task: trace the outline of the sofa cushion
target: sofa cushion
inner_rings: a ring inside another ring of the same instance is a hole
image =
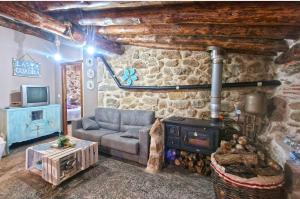
[[[120,112],[118,109],[108,108],[97,108],[95,111],[95,120],[97,121],[101,128],[102,128],[119,131],[120,129]]]
[[[76,137],[80,139],[92,141],[96,142],[100,142],[102,137],[104,136],[104,135],[117,133],[117,131],[109,130],[110,129],[105,129],[101,128],[97,130],[85,130],[81,128],[82,129],[78,129],[72,132],[72,136]]]
[[[82,118],[82,125],[83,129],[88,130],[98,130],[100,127],[98,123],[96,121],[89,118]]]
[[[101,142],[101,146],[102,146],[117,150],[133,154],[138,154],[139,150],[139,141],[138,139],[126,138],[120,136],[124,133],[115,133],[113,134],[109,134],[102,137]]]
[[[155,119],[155,115],[153,111],[135,110],[121,110],[121,123],[120,130],[123,131],[127,131],[128,129],[135,128],[139,128],[153,124]]]
[[[139,139],[139,129],[129,129],[120,136],[122,137],[128,138]]]

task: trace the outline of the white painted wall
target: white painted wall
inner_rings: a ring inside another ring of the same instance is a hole
[[[50,99],[51,103],[55,103],[55,70],[56,66],[52,58],[48,56],[51,55],[56,51],[55,45],[52,43],[36,37],[24,34],[8,28],[0,27],[0,108],[9,106],[9,99],[11,91],[19,91],[21,83],[23,84],[50,85]],[[27,53],[37,62],[41,63],[41,76],[38,78],[19,77],[11,75],[13,74],[12,65],[12,58],[18,58]]]
[[[48,85],[50,86],[50,99],[51,103],[61,103],[62,86],[61,71],[60,63],[55,62],[52,57],[56,50],[54,43],[32,36],[24,34],[8,28],[0,27],[0,108],[9,106],[10,93],[19,90],[21,84]],[[33,58],[33,59],[41,64],[41,76],[38,78],[33,78],[13,76],[12,63],[12,58],[18,58],[27,53]],[[97,105],[97,84],[96,77],[94,78],[95,84],[95,88],[91,90],[86,89],[86,82],[88,79],[86,76],[87,65],[84,65],[83,72],[84,72],[83,83],[83,90],[84,94],[83,98],[84,102],[84,115],[89,115],[94,113],[94,110]],[[60,62],[70,62],[83,60],[83,55],[82,48],[66,41],[62,41],[61,44],[60,50],[63,60]]]
[[[63,43],[61,46],[60,51],[62,55],[62,59],[61,63],[72,62],[80,61],[83,59],[82,48],[66,41],[63,41]],[[62,101],[62,80],[61,67],[59,63],[56,64],[55,79],[56,84],[55,87],[55,99],[56,103],[61,103]]]

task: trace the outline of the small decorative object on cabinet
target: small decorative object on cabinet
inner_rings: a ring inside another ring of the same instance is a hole
[[[12,144],[29,140],[48,135],[53,134],[51,133],[61,132],[61,107],[57,103],[52,105],[43,106],[20,108],[15,107],[6,109],[0,109],[0,137],[3,137],[7,141],[6,151],[8,154],[9,148]]]

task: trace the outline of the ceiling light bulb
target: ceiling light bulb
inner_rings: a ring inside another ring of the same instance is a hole
[[[89,55],[93,55],[95,52],[95,48],[92,46],[88,46],[87,48],[87,52]]]
[[[60,61],[62,58],[60,54],[59,53],[55,53],[54,58],[56,61]]]

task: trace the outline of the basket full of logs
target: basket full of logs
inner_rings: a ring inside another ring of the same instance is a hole
[[[211,161],[212,175],[216,197],[220,199],[277,199],[284,198],[283,193],[284,176],[282,167],[266,155],[265,151],[256,146],[252,143],[250,143],[247,137],[234,134],[232,140],[228,141],[223,141],[222,139],[220,146],[216,152],[211,155]]]

